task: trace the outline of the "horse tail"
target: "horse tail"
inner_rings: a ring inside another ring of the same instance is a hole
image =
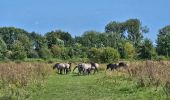
[[[73,69],[73,73],[75,69],[79,67],[77,66]]]

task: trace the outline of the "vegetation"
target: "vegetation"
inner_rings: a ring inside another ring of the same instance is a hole
[[[44,86],[43,90],[39,91],[38,95],[34,93],[30,99],[37,99],[44,100],[49,99],[53,100],[57,99],[62,100],[68,100],[66,99],[73,100],[77,99],[88,100],[99,100],[97,99],[106,100],[110,99],[133,100],[137,100],[135,99],[142,100],[149,100],[147,99],[156,100],[169,99],[169,93],[170,95],[169,88],[170,90],[169,83],[170,79],[169,78],[170,62],[164,61],[159,62],[153,61],[138,61],[134,62],[129,62],[130,66],[126,69],[119,69],[112,72],[110,71],[105,71],[106,65],[107,64],[100,64],[100,72],[94,75],[80,76],[76,74],[76,72],[72,73],[68,75],[59,75],[54,74],[50,76],[47,80],[47,82],[46,86]],[[160,66],[165,65],[162,67]]]
[[[24,100],[30,97],[31,94],[37,90],[38,90],[43,87],[44,81],[47,76],[50,75],[51,71],[51,70],[50,66],[44,63],[22,63],[18,61],[19,62],[13,63],[15,62],[1,63],[0,64],[0,100]]]
[[[46,59],[51,58],[64,59],[81,58],[88,59],[99,62],[108,62],[115,61],[120,58],[121,59],[153,59],[158,60],[160,56],[166,56],[163,58],[169,58],[170,52],[170,30],[170,26],[166,26],[159,30],[158,37],[156,43],[158,44],[154,45],[151,40],[143,38],[143,34],[148,32],[150,30],[146,26],[142,26],[142,25],[139,19],[130,19],[124,22],[120,22],[112,21],[105,26],[105,32],[88,31],[84,32],[81,36],[72,37],[70,33],[59,30],[48,32],[43,35],[33,32],[30,33],[22,29],[17,28],[13,27],[0,27],[0,59],[3,60],[9,59],[10,60],[16,60],[18,59],[23,60],[27,58],[37,58]],[[110,56],[111,57],[103,57],[108,59],[103,60],[101,56],[103,52],[107,52],[107,54],[114,54],[114,57]],[[113,48],[115,50],[106,50],[109,48]]]
[[[33,32],[28,32],[23,29],[12,27],[0,27],[0,99],[6,100],[45,99],[64,99],[89,99],[93,100],[98,99],[148,99],[169,99],[170,91],[170,78],[169,80],[170,63],[168,62],[170,54],[170,25],[164,27],[159,30],[155,46],[150,39],[144,38],[143,34],[149,31],[147,27],[142,25],[139,19],[128,19],[127,21],[121,22],[112,21],[105,26],[105,32],[87,31],[80,36],[72,37],[70,33],[59,30],[48,32],[43,35]],[[72,66],[76,66],[78,62],[96,62],[100,63],[100,70],[98,74],[86,76],[77,76],[76,72],[68,75],[56,75],[52,70],[52,65],[57,62],[72,62]],[[112,72],[105,71],[106,63],[110,63],[119,61],[122,60],[128,61],[129,65],[126,69],[118,69]]]

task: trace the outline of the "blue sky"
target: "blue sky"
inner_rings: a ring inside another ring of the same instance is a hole
[[[150,29],[150,32],[144,36],[149,38],[153,41],[155,41],[159,29],[165,26],[170,24],[170,13],[169,8],[170,0],[0,0],[0,26],[12,26],[25,29],[30,32],[34,31],[43,34],[49,31],[54,30],[60,29],[68,32],[72,34],[72,36],[79,35],[88,30],[94,30],[98,31],[103,32],[105,25],[111,21],[119,21],[121,22],[131,18],[136,18],[140,19],[143,25],[147,25]]]

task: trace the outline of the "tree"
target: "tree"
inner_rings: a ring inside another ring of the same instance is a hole
[[[130,42],[126,42],[124,46],[124,50],[126,57],[124,58],[133,58],[136,54],[136,52],[134,51],[136,51],[134,47]]]
[[[45,37],[37,33],[33,32],[32,32],[29,37],[30,37],[31,40],[33,45],[34,50],[38,51],[42,48],[47,48],[47,41]]]
[[[139,56],[138,54],[139,58],[146,59],[150,59],[150,61],[155,54],[156,56],[156,53],[152,43],[149,39],[144,39],[144,40],[141,47],[140,46],[139,52]]]
[[[85,33],[83,34],[81,42],[84,46],[89,47],[96,47],[97,46],[97,42],[98,36],[99,33],[95,31],[85,31],[87,32],[83,32]]]
[[[7,51],[7,47],[6,44],[0,36],[0,59],[3,59],[4,57],[5,52]]]
[[[106,25],[105,30],[106,33],[118,33],[122,35],[123,37],[124,34],[123,33],[125,32],[126,28],[124,23],[122,22],[123,23],[113,21],[111,22],[110,23]]]
[[[120,56],[119,52],[115,49],[110,47],[106,47],[105,49],[104,47],[101,57],[101,61],[105,63],[107,62],[111,62],[116,61],[120,58]]]
[[[40,57],[44,59],[47,59],[51,57],[51,53],[48,48],[41,48],[38,52]]]
[[[61,30],[55,30],[57,31],[52,31],[45,34],[46,38],[48,42],[48,47],[51,48],[53,44],[54,45],[61,45],[59,46],[70,45],[72,43],[72,39],[71,35],[67,32],[59,31]]]
[[[159,55],[163,55],[169,57],[170,55],[170,25],[166,26],[159,30],[159,32],[158,37],[156,43],[157,41],[157,48],[156,49]]]
[[[149,29],[145,26],[146,27],[142,27],[140,20],[136,19],[130,19],[125,22],[128,35],[128,38],[133,44],[136,48],[139,47],[140,44],[143,38],[143,34],[141,33],[145,33],[149,31]]]
[[[1,27],[0,30],[0,35],[6,44],[7,45],[7,49],[10,50],[11,50],[13,43],[17,40],[21,41],[19,40],[23,38],[19,38],[20,36],[21,35],[25,37],[29,36],[29,33],[28,32],[24,30],[19,28],[9,27]],[[27,43],[23,43],[24,41],[21,42],[24,44],[25,44]]]
[[[90,61],[96,62],[100,62],[101,54],[102,54],[102,50],[98,48],[93,48],[95,47],[91,48],[88,52],[88,58],[92,60]]]
[[[51,48],[51,52],[53,53],[53,57],[60,58],[61,56],[62,51],[60,47],[56,45],[53,45]]]
[[[15,59],[13,60],[17,59],[21,59],[21,60],[26,58],[27,56],[26,51],[25,53],[24,47],[22,43],[20,41],[16,40],[12,45],[12,50],[11,48],[12,52],[11,59]]]

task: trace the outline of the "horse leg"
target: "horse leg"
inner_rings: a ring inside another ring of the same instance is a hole
[[[63,74],[63,69],[60,69],[60,74]]]

